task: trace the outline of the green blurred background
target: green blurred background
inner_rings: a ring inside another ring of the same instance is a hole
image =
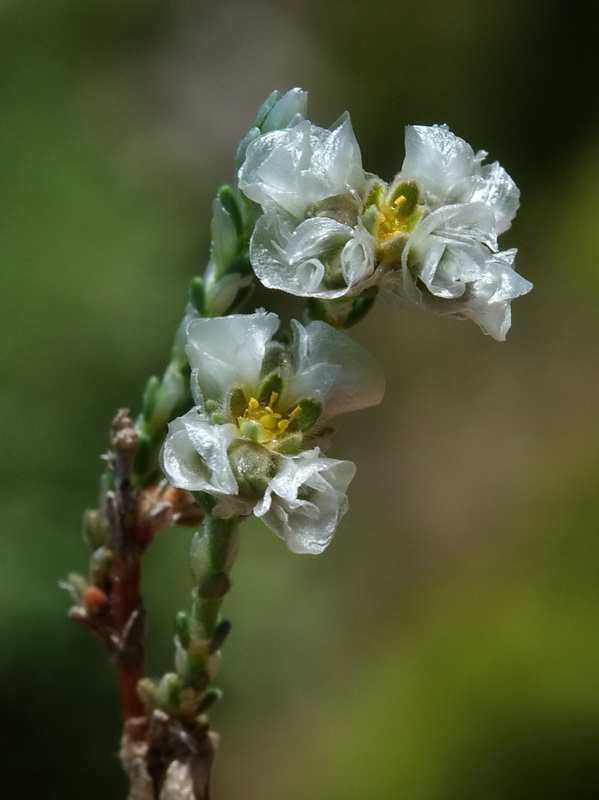
[[[522,188],[523,208],[503,245],[520,247],[518,270],[536,284],[532,294],[513,303],[514,326],[505,344],[484,337],[474,325],[379,306],[354,335],[377,354],[389,378],[384,406],[341,420],[332,455],[355,460],[360,467],[350,495],[352,507],[329,550],[319,558],[294,556],[261,525],[247,525],[226,611],[234,623],[220,678],[226,700],[212,718],[222,737],[214,800],[502,800],[599,797],[599,544],[597,538],[597,311],[599,279],[597,88],[591,5],[543,0],[380,0],[375,4],[314,0],[202,3],[189,0],[3,0],[0,10],[0,148],[4,186],[0,195],[2,412],[4,459],[0,572],[0,724],[4,731],[0,769],[7,798],[122,798],[126,790],[117,759],[119,719],[110,660],[85,631],[66,620],[68,597],[56,588],[59,578],[86,565],[79,533],[82,509],[96,504],[97,478],[111,416],[122,405],[137,410],[144,380],[163,369],[191,275],[206,263],[210,201],[219,183],[230,179],[235,148],[267,93],[299,85],[310,91],[310,119],[326,127],[349,108],[367,168],[390,179],[402,163],[404,124],[441,122],[501,162]],[[150,669],[155,675],[170,668],[173,614],[188,602],[187,530],[163,533],[148,556],[145,587],[150,613]]]

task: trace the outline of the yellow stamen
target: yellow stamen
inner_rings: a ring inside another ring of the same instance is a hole
[[[252,410],[254,410],[258,408],[260,404],[259,404],[258,400],[253,397],[251,397],[248,403],[248,408]]]
[[[298,404],[295,409],[292,410],[288,416],[290,421],[294,420],[301,412],[301,408]]]
[[[403,205],[404,205],[407,200],[407,199],[404,195],[400,195],[395,199],[394,204],[398,208],[399,208]]]
[[[271,394],[269,401],[269,406],[273,406],[278,398],[279,394],[276,392],[274,390]]]
[[[290,423],[290,419],[283,419],[278,422],[277,426],[278,430],[282,432],[286,430]]]

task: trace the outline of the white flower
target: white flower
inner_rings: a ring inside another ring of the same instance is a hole
[[[292,127],[267,133],[259,137],[248,146],[244,162],[239,170],[238,179],[239,188],[251,199],[262,206],[263,210],[270,208],[281,209],[298,219],[305,218],[307,207],[329,197],[361,191],[367,179],[362,168],[360,151],[348,116],[344,115],[331,130],[320,128],[305,120]]]
[[[482,167],[482,162],[487,156],[486,151],[474,152],[469,144],[451,132],[447,125],[407,126],[405,140],[406,154],[400,175],[402,181],[417,180],[425,201],[432,208],[459,203],[482,203],[493,212],[495,234],[500,234],[509,228],[520,204],[520,192],[511,177],[497,162]]]
[[[256,275],[265,286],[301,296],[336,298],[363,284],[372,275],[375,265],[375,241],[360,222],[362,194],[370,177],[363,171],[360,151],[348,116],[344,115],[331,130],[320,128],[305,120],[292,127],[266,134],[258,138],[248,147],[245,160],[238,174],[239,188],[251,199],[260,204],[264,213],[257,221],[250,243],[250,259]]]
[[[342,296],[352,287],[369,277],[373,273],[375,265],[375,241],[362,225],[350,226],[330,217],[317,216],[306,219],[298,224],[292,219],[270,209],[258,219],[252,237],[250,247],[250,258],[254,271],[261,282],[267,287],[286,291],[297,296],[332,298]]]
[[[487,333],[502,341],[510,326],[510,300],[531,290],[532,285],[512,269],[516,250],[498,251],[497,237],[509,227],[519,205],[519,189],[498,162],[482,167],[486,152],[475,153],[466,142],[449,131],[447,126],[410,126],[406,133],[406,158],[396,182],[418,186],[420,218],[412,229],[401,234],[406,239],[401,256],[401,277],[391,272],[386,278],[385,288],[403,299],[413,301],[438,313],[471,318]]]
[[[367,352],[352,340],[322,322],[313,322],[305,327],[294,321],[293,340],[288,346],[272,339],[279,325],[277,315],[258,310],[255,314],[193,320],[188,327],[187,352],[192,370],[191,385],[196,407],[170,424],[162,456],[164,471],[174,486],[211,495],[217,503],[211,513],[225,518],[255,513],[296,552],[319,552],[328,544],[336,526],[347,507],[345,492],[356,468],[351,463],[325,458],[315,445],[331,432],[323,425],[335,415],[381,402],[383,391],[382,372]]]

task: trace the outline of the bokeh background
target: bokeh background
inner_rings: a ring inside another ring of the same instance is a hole
[[[354,334],[378,356],[389,378],[384,405],[341,420],[332,455],[359,462],[348,514],[328,551],[318,558],[294,556],[261,525],[247,525],[226,612],[235,623],[219,680],[227,698],[212,718],[222,737],[214,800],[395,800],[585,800],[599,796],[599,555],[597,503],[599,235],[596,46],[590,5],[552,0],[379,0],[375,3],[271,0],[207,2],[184,0],[3,0],[0,9],[0,146],[3,186],[0,198],[3,467],[0,564],[0,678],[1,774],[7,797],[105,800],[126,796],[117,756],[120,723],[110,660],[86,632],[65,619],[69,598],[56,587],[59,578],[86,565],[79,533],[82,509],[96,504],[97,478],[111,416],[122,405],[136,410],[147,375],[162,372],[191,277],[207,261],[209,206],[218,184],[230,179],[235,148],[267,93],[298,85],[310,91],[310,119],[326,127],[349,108],[367,168],[390,179],[402,163],[404,124],[447,122],[452,130],[501,161],[522,188],[523,206],[503,245],[520,247],[518,270],[536,284],[532,294],[513,303],[514,325],[506,343],[493,342],[472,324],[379,306]],[[156,675],[170,668],[173,615],[188,600],[187,530],[163,533],[148,556],[145,588],[150,614],[150,670]]]

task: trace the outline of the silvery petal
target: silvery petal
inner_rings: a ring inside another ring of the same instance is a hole
[[[283,458],[281,468],[270,484],[265,497],[254,509],[255,515],[261,518],[270,529],[285,540],[290,550],[297,553],[320,554],[330,542],[340,520],[349,507],[345,493],[355,473],[356,467],[352,462],[334,460],[323,457],[317,448],[292,458]],[[309,499],[302,499],[298,496],[300,487],[309,494]]]
[[[228,447],[238,434],[236,428],[232,424],[218,425],[204,419],[193,409],[181,418],[187,435],[192,445],[202,458],[210,472],[210,489],[206,490],[226,494],[237,494],[238,486],[231,469],[227,452]]]
[[[475,155],[470,145],[450,131],[446,124],[433,126],[407,126],[405,137],[406,156],[400,173],[402,180],[416,180],[420,184],[428,198],[438,204],[458,203],[462,198],[463,187],[475,169]]]
[[[483,202],[492,209],[495,215],[497,233],[500,234],[509,228],[520,205],[520,192],[514,181],[498,162],[494,162],[482,168],[481,172],[482,178],[480,184],[473,192],[470,198],[471,202]]]
[[[343,296],[354,283],[333,288],[327,285],[327,273],[336,268],[340,279],[346,275],[356,282],[371,273],[374,266],[374,249],[367,232],[356,234],[356,229],[327,217],[314,217],[303,221],[297,226],[275,211],[268,211],[257,221],[250,245],[250,259],[256,275],[265,286],[300,296],[331,298]]]
[[[266,347],[279,325],[278,316],[259,309],[256,313],[248,315],[235,315],[217,318],[204,318],[192,320],[188,328],[187,353],[192,371],[192,388],[200,391],[203,398],[220,400],[229,388],[236,383],[246,383],[252,386],[257,382]]]
[[[162,453],[162,465],[165,473],[174,486],[192,491],[221,492],[227,494],[237,494],[237,484],[229,465],[226,450],[234,433],[233,426],[215,426],[205,419],[195,408],[187,414],[171,422]]]
[[[361,224],[353,229],[352,235],[343,248],[341,255],[341,272],[349,289],[371,275],[375,267],[375,243],[373,238]]]
[[[322,420],[332,418],[338,414],[361,409],[380,403],[384,393],[384,375],[380,367],[368,351],[345,334],[338,331],[322,321],[312,321],[305,327],[292,320],[297,361],[296,373],[286,388],[290,402],[303,397],[316,397],[321,399],[324,405]]]
[[[339,127],[332,131],[317,127],[306,120],[290,128],[265,134],[254,141],[248,146],[245,160],[238,173],[239,187],[248,197],[261,205],[264,210],[275,207],[282,209],[299,219],[304,216],[308,205],[332,196],[355,190],[362,190],[365,179],[359,149],[348,118]]]

